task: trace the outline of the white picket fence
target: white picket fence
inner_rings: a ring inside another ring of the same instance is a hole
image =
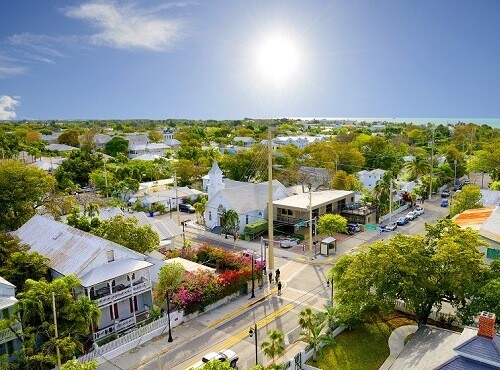
[[[95,349],[91,352],[80,357],[78,361],[82,363],[97,359],[104,355],[108,360],[126,352],[138,346],[147,341],[168,331],[168,317],[164,316],[159,319],[152,322],[126,334],[102,346]],[[182,311],[176,311],[170,314],[170,322],[172,329],[182,323],[184,319]]]
[[[382,223],[390,218],[407,209],[408,209],[408,204],[405,204],[392,212],[388,214],[384,215],[379,218],[379,222]]]

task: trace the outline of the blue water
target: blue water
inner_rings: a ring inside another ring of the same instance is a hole
[[[320,120],[340,120],[344,121],[346,120],[362,122],[362,121],[367,122],[401,122],[412,123],[420,125],[424,125],[430,122],[431,123],[437,125],[441,124],[445,125],[450,124],[455,124],[459,122],[472,123],[480,125],[485,124],[496,128],[500,128],[500,118],[414,118],[392,117],[296,117],[305,120],[310,120],[315,119]]]

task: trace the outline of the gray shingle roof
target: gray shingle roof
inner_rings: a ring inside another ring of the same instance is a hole
[[[500,355],[499,351],[500,345],[500,339],[497,335],[492,339],[487,338],[479,336],[477,336],[459,346],[454,350],[460,355],[466,357],[473,356],[471,357],[479,358],[483,361],[486,361],[491,364],[495,364],[496,367],[500,367]]]
[[[492,366],[485,364],[479,363],[463,357],[457,357],[452,360],[438,369],[441,370],[486,370],[497,369],[497,367]]]

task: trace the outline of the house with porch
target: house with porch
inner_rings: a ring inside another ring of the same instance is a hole
[[[354,202],[355,192],[351,191],[337,190],[327,190],[323,191],[302,193],[273,201],[274,215],[274,227],[284,233],[290,234],[295,233],[299,233],[308,236],[310,224],[310,206],[312,209],[312,219],[315,220],[320,216],[324,214],[341,213],[343,209]],[[313,236],[315,233],[315,222],[312,222],[313,232]]]
[[[152,264],[146,261],[146,256],[115,243],[56,221],[44,217],[36,214],[13,234],[19,238],[21,243],[29,245],[31,251],[35,251],[48,258],[52,279],[72,274],[81,280],[81,286],[74,291],[77,297],[87,296],[91,300],[96,301],[101,311],[100,321],[92,329],[92,340],[96,341],[131,328],[148,318],[153,304],[150,268]]]
[[[357,175],[363,187],[368,189],[371,191],[375,188],[378,183],[382,180],[382,178],[386,172],[385,170],[381,169],[374,169],[374,170],[367,171],[369,170],[364,170],[357,172]]]
[[[7,356],[6,361],[9,362],[13,360],[13,354],[21,349],[22,345],[21,338],[22,335],[21,324],[17,323],[16,325],[0,330],[0,356]],[[14,314],[14,306],[17,301],[15,297],[15,286],[5,279],[0,276],[0,320],[5,319],[10,319]]]

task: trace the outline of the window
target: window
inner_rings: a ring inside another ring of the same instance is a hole
[[[9,310],[8,308],[4,308],[1,312],[2,312],[2,318],[4,319],[8,319],[10,316]]]
[[[351,202],[354,202],[354,197],[351,197]]]
[[[246,224],[248,224],[249,218],[248,214],[247,216],[246,214]]]
[[[210,210],[209,213],[209,221],[212,221],[212,214]]]
[[[333,204],[327,204],[326,207],[326,213],[331,213],[333,209]]]
[[[135,273],[132,273],[132,280],[136,280],[134,279],[136,278]]]
[[[129,304],[130,312],[132,313],[137,311],[138,309],[137,297],[135,295],[133,298],[129,298]]]
[[[108,263],[114,261],[114,250],[108,250],[107,253],[107,257]]]

